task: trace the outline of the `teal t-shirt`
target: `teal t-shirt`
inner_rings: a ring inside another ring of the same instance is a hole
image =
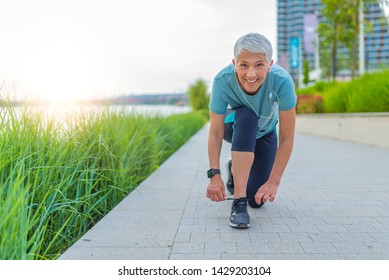
[[[258,115],[258,121],[257,138],[261,137],[274,130],[278,122],[279,116],[279,110],[284,111],[289,110],[296,106],[296,95],[293,81],[288,72],[278,65],[272,65],[270,71],[267,75],[263,84],[255,95],[249,95],[245,93],[239,84],[235,73],[233,64],[230,64],[217,74],[213,82],[212,91],[209,107],[212,112],[218,114],[225,114],[228,108],[233,109],[244,107],[252,109]]]

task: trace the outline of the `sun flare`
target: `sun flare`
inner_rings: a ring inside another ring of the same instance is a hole
[[[24,72],[27,73],[24,83],[34,90],[35,97],[40,101],[53,105],[66,104],[70,104],[78,100],[87,99],[90,92],[92,67],[88,60],[88,57],[83,49],[76,45],[62,40],[63,41],[50,41],[40,48],[36,49],[27,56],[24,62]]]

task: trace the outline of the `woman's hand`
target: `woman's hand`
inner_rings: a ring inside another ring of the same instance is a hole
[[[280,185],[275,182],[272,182],[268,181],[263,185],[261,186],[255,195],[255,197],[254,197],[257,204],[259,204],[264,203],[268,201],[273,202],[276,196],[278,187]]]
[[[227,196],[225,192],[225,188],[224,183],[220,175],[216,175],[211,178],[211,179],[207,189],[206,196],[213,201],[217,202],[226,200],[227,198]]]

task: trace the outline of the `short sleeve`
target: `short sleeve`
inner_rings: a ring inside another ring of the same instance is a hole
[[[284,111],[290,110],[291,109],[296,106],[297,100],[296,94],[295,91],[294,83],[290,75],[288,75],[284,82],[280,86],[278,94],[279,98],[279,110]]]
[[[210,99],[209,107],[212,112],[218,114],[224,114],[226,113],[228,104],[223,97],[225,96],[225,93],[222,86],[219,84],[221,84],[219,80],[215,79],[213,84],[212,91]]]

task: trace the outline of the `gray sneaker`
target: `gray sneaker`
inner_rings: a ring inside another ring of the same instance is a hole
[[[231,227],[236,228],[244,229],[250,227],[250,218],[247,212],[247,199],[245,198],[238,198],[240,199],[235,199],[232,204],[230,219],[229,224]]]
[[[232,194],[234,194],[234,185],[232,173],[231,168],[232,170],[232,161],[233,160],[229,159],[226,164],[227,176],[228,179],[226,185],[228,191]]]

